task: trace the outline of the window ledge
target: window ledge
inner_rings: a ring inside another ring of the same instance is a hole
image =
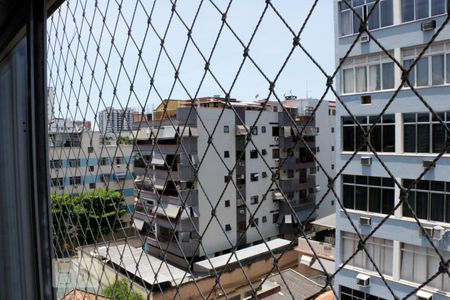
[[[380,156],[393,156],[420,157],[430,157],[434,158],[438,156],[440,154],[438,153],[417,153],[397,152],[378,152],[376,153]],[[364,156],[368,156],[369,155],[374,156],[373,152],[363,152],[359,151],[356,155]],[[349,151],[342,151],[341,150],[340,155],[351,155],[355,152]],[[450,153],[446,154],[442,154],[442,158],[450,158]]]

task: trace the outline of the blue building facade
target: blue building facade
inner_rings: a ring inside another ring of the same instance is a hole
[[[341,66],[335,82],[338,93],[345,106],[337,101],[336,169],[340,170],[349,159],[351,160],[335,184],[336,190],[350,217],[337,204],[336,257],[336,266],[340,267],[344,262],[349,261],[335,278],[334,285],[341,299],[361,299],[376,298],[385,299],[402,298],[409,295],[411,299],[450,299],[450,278],[448,274],[439,272],[441,263],[450,260],[450,159],[445,124],[450,124],[450,30],[446,25],[431,46],[426,49],[409,74],[403,73],[402,66],[407,70],[421,54],[424,48],[447,19],[447,0],[433,0],[349,0],[334,2],[336,42],[336,66]],[[359,239],[355,229],[364,237],[370,234],[388,215],[397,204],[399,206],[365,243],[366,252],[360,251],[350,259],[353,253],[358,250]],[[358,38],[360,21],[355,12],[364,18],[371,11],[367,25],[373,38],[364,33]],[[368,139],[373,148],[367,147],[361,130],[350,116],[350,111],[365,130],[376,124]],[[415,185],[414,182],[440,152],[444,153],[434,166]],[[417,94],[401,80],[407,77]],[[388,106],[381,119],[377,123],[378,115]],[[418,292],[414,292],[423,282],[428,282]],[[354,46],[347,58],[343,59],[354,42]],[[427,234],[417,225],[416,216]],[[401,190],[410,187],[408,194]],[[357,154],[352,160],[351,155],[358,150]],[[434,248],[439,249],[440,257]],[[345,2],[352,6],[352,11]],[[376,150],[378,157],[371,150]]]

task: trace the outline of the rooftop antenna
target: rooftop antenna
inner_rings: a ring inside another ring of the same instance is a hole
[[[259,97],[259,93],[255,95],[255,99],[257,99]]]
[[[308,82],[306,79],[306,99],[310,98],[309,97],[308,92]]]

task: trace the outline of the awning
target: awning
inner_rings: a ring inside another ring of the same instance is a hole
[[[127,175],[127,173],[126,172],[123,172],[119,173],[115,173],[115,175],[114,175],[117,181],[118,180],[125,180]]]
[[[281,192],[273,192],[273,200],[279,200],[283,201],[284,199],[284,198]]]
[[[242,125],[237,125],[236,128],[236,135],[247,135],[250,131],[248,126]]]
[[[190,127],[190,133],[192,137],[197,137],[198,135],[198,128],[192,127]]]
[[[183,126],[178,126],[177,131],[179,136],[188,137],[189,137],[190,133],[190,127],[186,126],[187,127]]]
[[[311,266],[313,259],[313,257],[308,255],[302,255],[300,261],[300,263],[309,267],[310,266]]]
[[[325,217],[311,222],[311,224],[331,229],[335,229],[336,227],[336,214],[334,213],[330,215]]]
[[[174,127],[170,126],[164,126],[166,127],[161,127],[159,133],[157,137],[157,139],[174,139],[176,135],[176,132]]]
[[[162,154],[158,152],[153,152],[153,156],[151,162],[152,165],[163,166],[165,165],[165,155]]]
[[[137,230],[141,231],[139,230],[142,230],[143,227],[145,222],[142,220],[141,220],[134,218],[133,221],[133,228],[134,226]]]
[[[172,219],[176,218],[181,207],[177,205],[169,204],[167,204],[167,206],[163,208],[162,206],[154,207],[153,212],[155,214],[163,217],[174,218]]]
[[[325,269],[326,273],[331,275],[335,273],[335,261],[333,260],[329,260],[321,258],[317,258],[313,263],[311,266],[311,268],[322,272],[324,271],[322,270]],[[320,264],[319,261],[319,259],[323,266],[323,268]]]
[[[149,140],[151,136],[151,129],[149,128],[141,128],[138,130],[132,130],[133,136],[136,140]]]

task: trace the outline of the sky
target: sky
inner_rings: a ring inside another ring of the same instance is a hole
[[[249,42],[266,5],[265,1],[247,0],[232,1],[226,16],[229,27],[224,26],[217,40],[222,23],[222,15],[230,1],[220,0],[181,0],[176,2],[176,14],[172,14],[170,1],[129,0],[121,1],[99,0],[96,8],[93,0],[68,0],[48,21],[48,85],[56,90],[56,117],[93,120],[96,112],[110,106],[119,107],[132,107],[138,110],[150,111],[164,99],[184,99],[229,94],[234,98],[244,101],[267,98],[269,94],[269,80],[273,81],[285,62],[292,47],[293,35],[273,9],[268,7],[249,47],[249,56],[244,62],[238,75],[238,71],[244,59],[244,48]],[[300,38],[300,43],[314,58],[328,74],[335,70],[333,0],[319,0]],[[320,97],[325,90],[326,78],[300,48],[296,47],[276,82],[275,91],[278,96],[293,95],[300,97]],[[310,0],[272,0],[273,6],[295,33],[299,31],[314,2]],[[199,7],[199,12],[194,24],[189,42],[186,27],[190,28]],[[205,72],[205,60],[210,58],[210,72]],[[164,48],[161,52],[161,39],[165,34]],[[177,81],[174,73],[179,68]],[[326,98],[333,99],[331,93]]]

